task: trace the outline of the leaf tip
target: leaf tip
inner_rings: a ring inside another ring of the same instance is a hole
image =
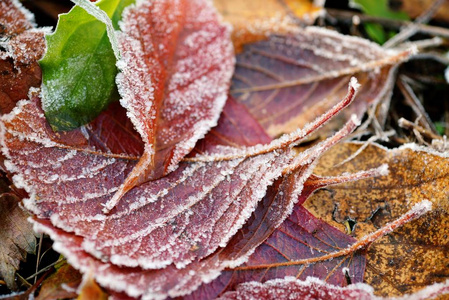
[[[418,203],[413,206],[410,212],[413,216],[419,217],[424,214],[432,210],[432,202],[426,199]]]
[[[359,84],[357,78],[355,77],[351,77],[349,85],[350,88],[354,89],[355,92],[359,91],[358,90],[361,86],[361,84]]]
[[[387,176],[389,173],[389,168],[388,164],[382,164],[377,170],[379,175],[382,176]]]
[[[351,117],[352,124],[353,122],[355,126],[359,126],[361,124],[361,120],[358,118],[356,114],[352,114]]]
[[[417,55],[419,53],[419,49],[417,45],[413,45],[408,49],[406,51],[408,55],[408,57],[411,57]]]

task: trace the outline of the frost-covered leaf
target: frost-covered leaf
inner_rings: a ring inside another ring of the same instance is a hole
[[[299,206],[317,189],[331,185],[385,174],[385,166],[371,170],[329,178],[323,178],[309,174],[313,168],[313,162],[310,165],[306,164],[291,174],[278,179],[268,190],[266,194],[246,224],[234,235],[225,248],[221,249],[205,260],[199,269],[216,270],[221,270],[227,267],[234,267],[246,261],[256,248],[266,240],[279,227],[292,212],[294,205]],[[192,299],[203,298],[213,298],[243,281],[248,280],[248,274],[256,273],[258,270],[247,270],[242,272],[229,270],[223,273],[223,275],[211,283],[203,286],[187,297]],[[329,228],[329,236],[335,235],[334,239],[341,238],[340,242],[353,242],[352,238],[340,233],[335,229],[317,220],[301,208],[297,206],[294,211],[301,220],[295,219],[298,227],[304,230],[297,234],[302,238],[306,249],[308,240],[319,239],[318,235],[310,235],[311,229],[306,226],[317,228],[323,225],[323,231]],[[270,276],[281,276],[285,270],[281,267],[273,267],[270,271],[259,269],[261,273],[265,272]],[[265,261],[270,261],[274,264],[284,262],[276,260],[280,257],[293,257],[298,254],[287,253],[280,256],[267,257]],[[339,139],[339,134],[326,141],[329,145],[323,148],[327,148]],[[293,243],[298,241],[285,241],[278,234],[276,244]],[[299,264],[288,269],[286,273],[303,268],[303,264]],[[336,280],[335,276],[323,272],[319,274],[324,279],[328,274],[332,280]],[[299,247],[293,245],[287,250],[294,253]],[[363,276],[363,265],[357,269],[358,274]],[[266,250],[257,248],[256,253],[262,253]],[[357,276],[353,281],[361,280],[362,276]],[[324,270],[311,265],[312,269]],[[285,223],[292,223],[289,217]],[[356,258],[363,260],[358,253]],[[334,272],[341,277],[345,275]],[[318,146],[314,151],[320,151]],[[258,278],[263,281],[268,278]],[[341,135],[348,134],[343,131]],[[344,279],[340,284],[346,283]],[[254,263],[257,264],[257,256]]]
[[[158,178],[175,169],[182,158],[192,150],[195,144],[211,127],[215,126],[226,99],[234,66],[234,57],[229,28],[221,23],[215,10],[210,3],[204,0],[187,1],[183,0],[169,1],[159,0],[157,1],[143,1],[137,6],[126,11],[121,28],[123,32],[119,38],[122,54],[122,58],[119,64],[121,71],[117,79],[120,94],[123,98],[120,103],[128,110],[128,114],[145,143],[145,150],[141,159],[111,202],[107,205],[106,210],[112,209],[117,201],[130,189],[150,179]]]
[[[303,280],[310,276],[318,277],[327,282],[339,286],[345,286],[350,282],[362,282],[365,269],[365,258],[363,253],[357,252],[333,259],[314,262],[306,260],[319,257],[345,248],[355,242],[354,238],[342,233],[335,228],[316,218],[300,205],[296,205],[293,212],[281,226],[275,230],[273,234],[255,250],[246,263],[234,269],[229,269],[222,272],[221,276],[210,283],[202,286],[190,296],[190,299],[211,299],[221,295],[227,291],[232,291],[238,284],[250,281],[264,282],[271,279],[293,276]],[[238,253],[248,251],[238,243],[234,245],[232,240],[223,252],[223,259],[235,257],[246,258]],[[254,225],[240,232],[249,236],[253,231],[260,230]],[[283,265],[284,262],[302,261],[297,264]],[[237,246],[234,250],[232,246]]]
[[[7,284],[10,289],[15,288],[15,273],[19,268],[20,261],[26,261],[27,252],[32,254],[35,250],[36,242],[32,226],[27,220],[29,214],[25,212],[19,206],[20,199],[9,188],[9,183],[5,175],[1,172],[0,209],[0,270],[0,276]]]
[[[42,219],[35,221],[43,224],[40,229],[51,234],[55,241],[69,240],[80,244],[71,245],[66,242],[55,243],[57,250],[65,254],[73,266],[87,273],[92,264],[96,265],[95,279],[104,286],[133,295],[138,294],[182,295],[191,291],[203,281],[218,274],[216,270],[204,270],[205,274],[195,275],[196,269],[184,268],[190,264],[201,265],[201,260],[225,245],[238,229],[243,225],[264,195],[267,188],[275,179],[298,168],[307,167],[324,151],[355,127],[354,121],[349,122],[332,142],[320,144],[298,155],[290,148],[350,103],[355,95],[356,82],[351,82],[348,95],[342,102],[304,129],[264,146],[241,148],[204,143],[202,149],[196,149],[204,154],[194,162],[182,162],[177,170],[162,178],[142,184],[126,194],[113,211],[107,215],[102,213],[103,206],[111,197],[135,164],[134,160],[128,155],[100,152],[91,143],[88,127],[58,135],[51,131],[39,107],[37,97],[30,101],[22,101],[12,113],[3,117],[4,150],[9,160],[8,167],[15,174],[16,184],[25,187],[31,198],[25,201],[25,206]],[[243,155],[230,160],[218,161],[210,153],[222,154],[224,150]],[[129,271],[140,279],[135,280],[130,277],[123,286],[115,284]],[[51,226],[56,226],[68,232],[68,236],[59,237],[61,231]],[[214,131],[209,134],[213,136],[227,136]],[[225,109],[223,117],[230,116]]]
[[[294,277],[284,277],[286,278],[272,280],[262,283],[256,281],[244,283],[239,285],[236,291],[231,291],[226,293],[217,299],[224,300],[257,299],[263,300],[290,299],[304,299],[327,300],[336,300],[340,299],[364,300],[374,299],[373,289],[365,284],[358,284],[349,286],[344,288],[326,283],[326,282],[313,277],[309,277],[305,280],[301,280]]]
[[[267,40],[245,46],[243,53],[237,56],[236,71],[232,81],[231,93],[235,98],[246,106],[250,112],[261,124],[272,137],[290,131],[309,122],[334,105],[346,92],[347,77],[356,75],[362,86],[354,105],[344,113],[345,120],[353,113],[361,117],[366,111],[369,105],[378,101],[390,91],[396,64],[408,58],[411,51],[399,51],[383,49],[378,45],[363,39],[339,34],[334,31],[313,27],[303,29],[292,29],[289,34],[272,36]]]
[[[335,228],[314,217],[302,206],[297,205],[291,216],[279,227],[272,234],[264,243],[259,246],[246,263],[228,271],[211,283],[200,288],[191,295],[191,299],[198,299],[215,297],[233,290],[238,283],[255,281],[262,283],[269,279],[281,279],[288,275],[299,279],[311,276],[319,278],[331,284],[339,286],[345,286],[351,283],[362,281],[364,274],[366,249],[376,240],[428,212],[432,205],[430,201],[421,201],[405,214],[382,228],[365,236],[357,242],[344,244],[353,238],[340,232]]]
[[[28,90],[32,87],[36,87],[40,85],[41,79],[41,71],[37,62],[42,56],[45,48],[44,39],[44,31],[40,29],[34,29],[33,15],[22,7],[19,1],[13,0],[5,0],[0,2],[0,114],[8,113],[15,105],[17,101],[27,98]]]
[[[43,77],[42,91],[43,95],[42,102],[46,117],[54,130],[68,130],[76,128],[89,122],[103,111],[112,100],[118,98],[115,83],[115,79],[117,72],[116,59],[107,34],[106,25],[88,13],[82,7],[74,6],[69,13],[60,15],[56,31],[52,34],[46,36],[47,44],[47,51],[43,59],[39,62],[42,69]],[[134,2],[134,0],[102,0],[95,4],[110,17],[114,26],[118,29],[118,23],[124,8]]]
[[[449,259],[447,254],[449,250],[449,182],[448,159],[447,155],[410,145],[398,149],[388,150],[379,146],[370,146],[355,158],[342,166],[330,168],[354,153],[360,148],[360,144],[341,144],[323,156],[315,171],[320,173],[335,174],[342,172],[352,172],[361,168],[369,168],[385,162],[389,165],[389,175],[373,179],[368,179],[329,188],[315,194],[305,204],[314,214],[344,231],[348,220],[354,221],[353,235],[360,237],[394,219],[423,198],[433,202],[434,209],[431,213],[395,231],[372,245],[367,254],[367,268],[365,280],[375,288],[376,294],[386,296],[397,296],[418,291],[428,285],[446,280],[449,276],[448,271]]]
[[[291,277],[287,277],[280,279],[270,280],[263,284],[256,282],[250,282],[239,285],[236,291],[228,292],[218,299],[223,300],[234,300],[255,299],[266,300],[289,299],[341,300],[385,300],[394,298],[384,298],[374,295],[373,287],[361,283],[350,285],[346,287],[341,287],[329,284],[319,279],[313,277],[309,277],[304,281]],[[434,299],[440,297],[444,297],[449,291],[449,280],[442,284],[435,284],[427,287],[418,293],[406,295],[403,297],[393,299],[400,300],[405,300],[409,299],[422,300]]]
[[[276,33],[278,34],[287,32],[292,28],[297,27],[299,22],[302,23],[312,24],[319,15],[324,12],[322,8],[314,5],[311,0],[265,0],[261,6],[260,0],[247,0],[243,1],[235,0],[214,0],[213,2],[224,19],[233,26],[232,39],[237,52],[241,51],[242,45],[264,39],[269,35]]]

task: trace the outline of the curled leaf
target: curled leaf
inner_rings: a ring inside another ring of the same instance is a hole
[[[326,283],[326,282],[314,277],[309,277],[305,280],[300,280],[291,276],[280,279],[273,279],[262,284],[256,281],[249,282],[240,284],[236,291],[231,291],[226,293],[217,299],[223,300],[254,299],[274,300],[279,299],[304,299],[309,298],[319,300],[338,300],[351,299],[355,300],[362,299],[367,300],[374,299],[373,290],[370,286],[363,284],[352,285],[344,288]]]
[[[218,299],[222,300],[243,299],[262,299],[266,300],[287,299],[299,299],[311,297],[317,300],[345,300],[350,299],[357,300],[361,299],[366,300],[385,300],[394,298],[386,298],[375,296],[373,287],[360,283],[348,286],[343,288],[329,284],[319,279],[313,277],[309,277],[304,281],[291,277],[287,277],[280,279],[270,280],[263,284],[256,282],[250,282],[239,285],[236,291],[228,292]],[[449,291],[449,280],[444,283],[431,285],[419,292],[394,299],[400,300],[413,299],[418,300],[433,299],[446,296]]]

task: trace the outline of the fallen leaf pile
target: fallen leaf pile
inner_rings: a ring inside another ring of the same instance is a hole
[[[53,241],[53,248],[64,256],[70,265],[57,266],[57,275],[45,280],[38,297],[97,297],[159,299],[178,297],[194,299],[240,299],[251,298],[268,299],[310,296],[319,299],[375,299],[373,293],[387,296],[416,292],[416,288],[404,288],[397,293],[386,290],[397,287],[403,277],[384,282],[381,274],[395,271],[382,268],[394,251],[409,253],[408,241],[418,241],[417,222],[429,222],[426,245],[434,245],[432,254],[423,248],[422,255],[440,255],[439,263],[432,262],[433,274],[445,272],[447,241],[439,237],[438,224],[446,224],[448,191],[442,173],[432,173],[445,157],[413,150],[405,156],[427,161],[422,165],[412,165],[405,171],[397,160],[405,157],[389,149],[367,163],[361,156],[340,168],[332,167],[348,157],[342,145],[336,153],[327,151],[354,131],[369,107],[388,95],[397,66],[413,54],[413,50],[387,50],[365,40],[317,27],[299,28],[288,12],[288,26],[260,40],[265,33],[244,41],[223,21],[210,0],[170,0],[138,1],[124,9],[119,31],[115,32],[120,53],[116,81],[120,102],[114,102],[90,122],[70,131],[55,131],[51,106],[61,106],[64,96],[47,101],[47,91],[54,88],[47,81],[41,89],[38,62],[46,46],[33,51],[36,43],[42,43],[43,31],[32,28],[31,17],[16,0],[1,2],[0,23],[7,25],[1,35],[8,38],[0,59],[12,71],[3,73],[2,90],[14,90],[14,81],[19,83],[21,93],[6,93],[0,124],[5,176],[13,177],[14,189],[23,189],[27,194],[22,201],[36,232],[48,234]],[[11,273],[18,269],[18,253],[32,250],[34,237],[22,215],[17,224],[7,225],[0,235],[2,241],[14,239],[13,243],[0,246],[0,273],[12,288]],[[2,193],[0,205],[11,207],[7,216],[25,214],[17,205],[19,200]],[[347,216],[365,224],[351,236],[338,228]],[[398,190],[394,199],[388,200],[375,193],[398,185],[397,181],[413,187]],[[447,283],[426,288],[418,298],[449,293]],[[318,134],[329,136],[298,150],[297,146]],[[422,287],[443,281],[446,277],[424,280],[415,275]],[[335,189],[331,200],[315,197]],[[233,42],[245,44],[235,57]],[[426,180],[439,186],[420,190]],[[303,16],[288,0],[288,11]],[[373,218],[381,210],[388,210],[388,217]],[[395,261],[403,269],[419,266]],[[12,268],[1,265],[12,258]],[[5,248],[18,246],[12,255]],[[83,277],[74,275],[72,267],[80,271]],[[317,9],[310,7],[308,13],[315,16]],[[430,220],[432,214],[439,216],[437,221]],[[76,110],[70,101],[63,104]],[[17,238],[17,232],[25,232],[24,236]],[[59,288],[69,282],[67,290]],[[226,5],[218,3],[222,11]]]

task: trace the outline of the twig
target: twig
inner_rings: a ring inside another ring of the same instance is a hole
[[[432,121],[425,110],[425,109],[409,84],[408,84],[405,76],[401,75],[397,82],[397,84],[404,97],[405,100],[415,113],[417,117],[422,121],[419,123],[429,131],[436,133],[436,129],[434,126]]]
[[[35,272],[37,273],[39,269],[40,258],[42,246],[43,237],[43,233],[41,233],[39,241],[38,254],[37,252],[36,267]],[[34,280],[34,284],[36,283],[37,277],[35,277]]]
[[[383,132],[382,136],[375,135],[371,137],[366,141],[363,144],[359,149],[351,155],[342,161],[336,164],[334,167],[338,167],[352,160],[362,153],[368,146],[372,145],[375,141],[379,140],[388,141],[388,138],[394,135],[395,134],[395,130],[391,130],[387,132]]]
[[[23,278],[20,274],[16,273],[17,278],[21,281],[21,283],[27,287],[28,288],[29,288],[33,285],[29,283],[27,279]]]
[[[364,237],[350,246],[344,249],[318,257],[315,257],[301,260],[267,264],[244,266],[235,268],[232,270],[246,270],[265,269],[286,266],[306,265],[321,262],[348,255],[362,249],[366,249],[376,240],[390,233],[409,222],[418,218],[431,210],[432,204],[429,200],[423,200],[402,216],[394,221],[387,224],[378,230]]]
[[[425,12],[415,19],[415,21],[402,30],[396,35],[382,45],[386,48],[391,48],[406,40],[416,33],[418,30],[417,24],[421,24],[426,23],[434,16],[438,9],[446,0],[435,0],[432,4]]]
[[[442,140],[443,138],[440,136],[410,121],[403,118],[399,118],[398,123],[399,127],[412,130],[416,133],[417,132],[421,135],[425,136],[433,140],[434,139]]]
[[[39,275],[45,272],[57,264],[65,260],[65,258],[61,258],[51,264],[38,271],[27,278],[26,279],[27,281],[32,279],[33,277],[35,278]]]
[[[416,28],[418,32],[441,37],[449,38],[449,29],[441,27],[434,26],[422,24],[415,24],[413,22],[400,20],[395,20],[386,18],[370,16],[359,13],[352,12],[341,10],[328,8],[326,11],[329,16],[338,20],[342,22],[352,23],[352,17],[357,16],[360,22],[364,23],[368,22],[377,23],[387,28],[399,30],[400,28],[414,24]]]

